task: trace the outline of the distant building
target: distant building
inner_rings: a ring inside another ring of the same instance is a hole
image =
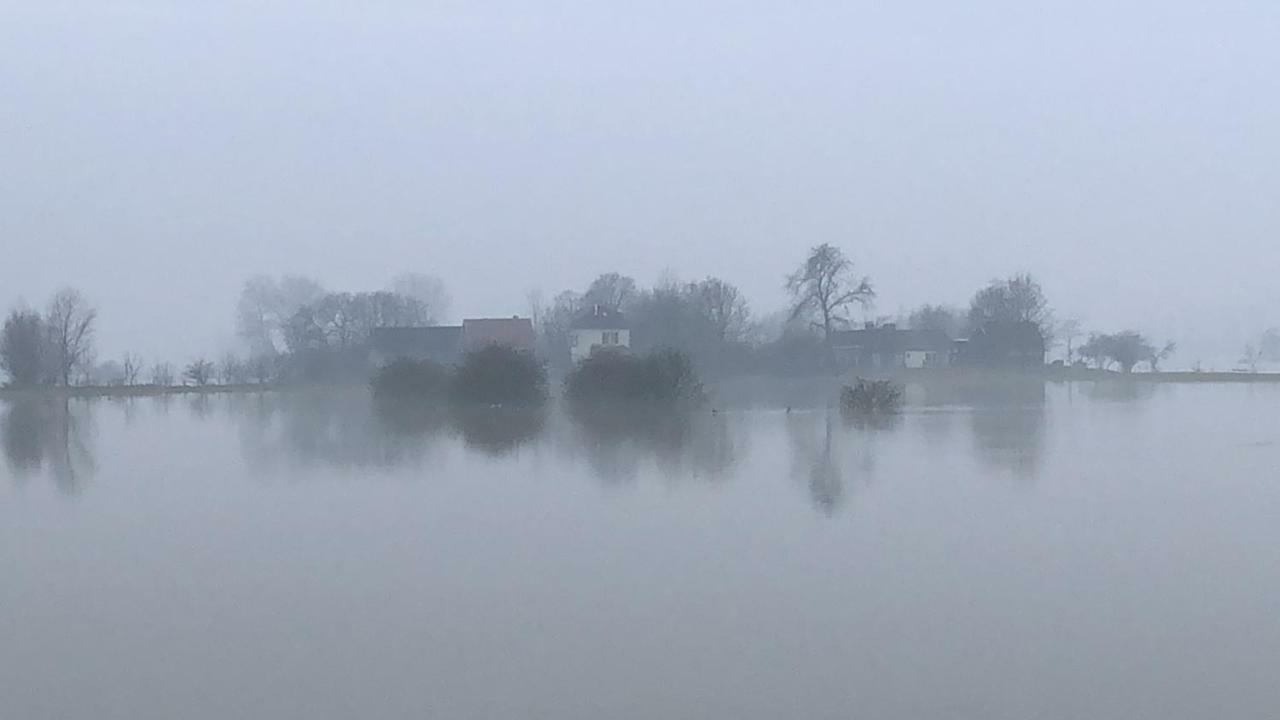
[[[465,319],[462,325],[422,327],[393,327],[375,328],[370,335],[370,350],[372,363],[379,366],[398,359],[429,360],[443,364],[457,364],[466,352],[481,349],[489,345],[504,345],[532,353],[535,349],[535,336],[531,321],[527,318],[498,318]]]
[[[1045,363],[1046,351],[1046,339],[1039,326],[1032,322],[988,322],[966,340],[957,343],[957,362],[966,366],[1009,369],[1029,369],[1042,367]]]
[[[514,316],[510,318],[492,318],[464,319],[462,327],[462,350],[468,352],[478,350],[490,345],[504,345],[520,351],[534,353],[536,349],[536,338],[531,319]]]
[[[398,359],[429,360],[443,364],[454,364],[460,359],[463,325],[451,326],[415,327],[386,327],[373,329],[369,338],[373,365],[380,366]]]
[[[600,349],[625,349],[630,347],[630,330],[623,313],[595,305],[585,313],[576,318],[571,325],[569,334],[570,354],[571,360],[576,363]]]
[[[831,344],[832,352],[839,366],[849,368],[893,369],[898,368],[920,369],[948,367],[952,364],[953,344],[947,334],[939,330],[900,329],[893,323],[881,325],[867,323],[863,329],[833,332]]]

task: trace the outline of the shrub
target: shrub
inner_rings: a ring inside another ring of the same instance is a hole
[[[545,402],[547,391],[547,376],[544,366],[531,354],[503,345],[494,344],[467,354],[454,377],[451,393],[454,401],[462,405],[477,405],[529,407]]]
[[[859,377],[853,386],[846,385],[842,388],[840,401],[841,409],[846,414],[863,416],[898,412],[902,402],[903,388],[887,380],[866,380]]]
[[[566,378],[565,387],[566,397],[575,404],[661,405],[666,404],[695,404],[702,401],[706,395],[688,356],[676,351],[664,350],[641,357],[620,353],[598,353],[582,361]]]
[[[406,359],[394,361],[380,369],[373,378],[371,384],[375,397],[382,401],[433,401],[447,399],[450,381],[449,371],[441,365],[429,360],[418,361]]]

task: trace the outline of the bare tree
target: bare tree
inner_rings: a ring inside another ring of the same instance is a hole
[[[932,305],[926,304],[910,313],[907,323],[912,329],[938,331],[945,333],[950,338],[957,338],[962,334],[964,325],[963,315],[959,310],[941,305]]]
[[[1159,367],[1160,363],[1172,356],[1176,352],[1177,348],[1176,342],[1168,341],[1160,349],[1153,352],[1148,361],[1152,372],[1159,372]]]
[[[825,341],[829,344],[832,332],[840,325],[848,325],[847,307],[856,304],[865,307],[873,302],[875,294],[868,278],[853,278],[853,265],[839,249],[829,244],[823,244],[811,249],[808,259],[787,280],[786,287],[793,297],[790,318],[811,317],[813,326],[822,329]]]
[[[248,381],[248,365],[233,353],[227,353],[222,359],[217,369],[223,384],[228,385],[242,384]]]
[[[277,341],[283,341],[282,336],[285,324],[302,308],[317,302],[326,292],[318,282],[302,276],[285,276],[277,280],[267,275],[257,275],[246,281],[237,304],[237,332],[246,343],[253,354],[274,355],[279,351]]]
[[[720,344],[740,340],[746,330],[750,315],[748,306],[737,287],[719,278],[709,277],[691,286],[690,290],[698,312],[707,321]]]
[[[37,312],[20,308],[11,312],[4,324],[0,337],[0,368],[8,374],[10,383],[16,386],[31,386],[48,380],[46,342],[47,337],[43,320]]]
[[[172,387],[174,380],[174,372],[171,364],[164,362],[158,362],[152,367],[151,374],[151,383],[156,386],[161,387]]]
[[[622,310],[638,294],[634,279],[615,272],[611,272],[600,275],[593,281],[584,295],[583,300],[583,307],[589,308],[594,305],[598,305],[608,310],[615,312]]]
[[[1035,324],[1047,339],[1053,335],[1052,315],[1041,286],[1031,274],[1023,273],[1004,280],[994,280],[985,288],[976,293],[971,302],[969,317],[971,329],[975,330],[990,322],[1010,323],[1027,322]]]
[[[56,293],[50,304],[46,314],[45,323],[49,336],[49,348],[55,376],[63,386],[70,385],[73,371],[84,368],[91,360],[96,316],[96,310],[90,307],[84,297],[76,289],[66,288]]]
[[[201,387],[209,384],[214,374],[214,363],[204,358],[199,358],[190,363],[184,370],[184,380],[186,383]]]
[[[1260,347],[1252,343],[1245,346],[1243,355],[1240,362],[1252,373],[1256,374],[1259,370],[1259,364],[1263,357]]]
[[[142,360],[138,355],[131,353],[126,353],[121,362],[121,376],[123,383],[128,386],[137,385],[142,367]]]
[[[434,325],[446,319],[451,300],[444,284],[438,277],[420,273],[405,273],[394,278],[389,287],[390,292],[404,297],[411,298],[421,304],[423,311],[422,323],[426,325]]]

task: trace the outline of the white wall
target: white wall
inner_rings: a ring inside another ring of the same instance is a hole
[[[593,347],[604,346],[604,332],[617,332],[618,340],[616,347],[630,347],[630,335],[629,330],[578,329],[570,332],[570,353],[572,361],[577,362],[589,356]]]

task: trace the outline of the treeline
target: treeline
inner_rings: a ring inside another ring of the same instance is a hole
[[[28,308],[16,308],[9,314],[0,333],[0,366],[8,376],[10,385],[22,387],[41,385],[69,386],[80,381],[82,373],[92,366],[97,313],[77,290],[67,288],[57,292],[50,300],[43,312]],[[129,371],[136,376],[141,370],[131,361]]]
[[[575,319],[597,306],[626,316],[632,350],[640,355],[671,349],[685,355],[701,375],[766,374],[793,375],[818,374],[832,370],[831,344],[834,332],[855,327],[855,310],[880,326],[892,322],[903,328],[938,331],[953,339],[968,337],[990,323],[1030,323],[1038,329],[1048,345],[1065,344],[1064,363],[1130,371],[1145,365],[1154,370],[1176,350],[1173,343],[1155,343],[1135,330],[1084,335],[1077,320],[1057,321],[1038,281],[1027,273],[993,281],[975,292],[966,308],[928,303],[899,318],[870,315],[877,296],[873,284],[838,247],[826,243],[811,249],[784,282],[790,299],[786,307],[758,315],[734,283],[716,276],[685,283],[669,277],[647,288],[617,271],[600,275],[585,288],[561,291],[547,303],[536,293],[529,298],[529,312],[536,330],[539,357],[562,376],[571,370],[570,331]],[[433,326],[445,320],[450,300],[443,282],[429,275],[405,273],[381,289],[359,292],[335,292],[308,278],[255,276],[245,283],[236,306],[236,331],[247,352],[191,358],[181,366],[160,362],[147,366],[133,353],[97,364],[93,351],[97,314],[79,292],[67,288],[54,295],[43,312],[21,307],[8,314],[0,341],[0,364],[11,385],[129,384],[190,385],[363,380],[368,376],[368,340],[375,327]],[[1273,356],[1280,361],[1280,333],[1273,333],[1247,348],[1245,362],[1254,366]]]

